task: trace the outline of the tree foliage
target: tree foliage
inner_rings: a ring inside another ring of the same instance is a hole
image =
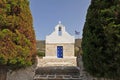
[[[86,20],[83,31],[82,47],[83,51],[83,59],[84,65],[87,71],[91,74],[98,77],[104,77],[109,78],[120,79],[120,0],[91,0],[91,5],[89,6],[86,18]]]
[[[27,0],[0,0],[0,65],[5,66],[9,66],[13,68],[20,67],[24,67],[32,64],[33,62],[36,51],[36,44],[34,31],[32,25],[32,16],[29,7],[29,1]]]

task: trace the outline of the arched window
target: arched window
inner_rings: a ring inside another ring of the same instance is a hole
[[[62,34],[62,28],[60,26],[58,30],[58,35],[61,36]]]

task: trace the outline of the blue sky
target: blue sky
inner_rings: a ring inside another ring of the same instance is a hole
[[[45,40],[45,36],[48,35],[54,31],[54,27],[57,25],[60,20],[61,22],[65,27],[67,32],[69,33],[77,38],[82,38],[82,32],[86,16],[87,10],[90,4],[90,0],[30,0],[30,7],[33,18],[33,24],[36,35],[36,39],[39,40]],[[78,36],[75,35],[75,30],[80,31],[80,35]]]

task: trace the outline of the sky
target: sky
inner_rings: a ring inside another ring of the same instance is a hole
[[[35,31],[36,39],[39,40],[45,40],[45,37],[50,34],[54,31],[54,28],[58,23],[60,20],[62,25],[63,24],[65,27],[67,32],[73,36],[75,36],[75,38],[82,38],[82,32],[84,24],[86,17],[87,10],[90,4],[90,0],[30,0],[30,7],[33,18],[33,26]],[[81,35],[75,35],[75,30],[81,33],[79,34]]]

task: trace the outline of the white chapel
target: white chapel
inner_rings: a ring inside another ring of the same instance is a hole
[[[55,29],[50,35],[46,36],[46,44],[45,42],[46,46],[45,57],[43,57],[44,61],[46,61],[45,65],[46,64],[50,66],[76,66],[76,57],[74,55],[74,46],[75,40],[74,36],[72,36],[67,32],[66,32],[64,24],[63,26],[59,20],[59,22],[55,27]]]

